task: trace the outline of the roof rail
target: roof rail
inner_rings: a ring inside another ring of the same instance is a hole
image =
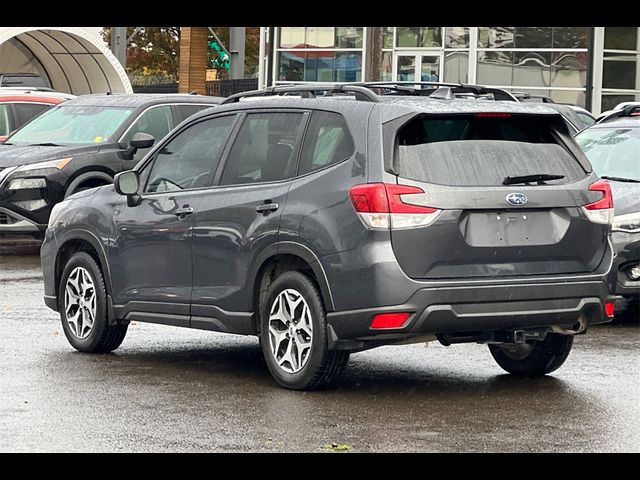
[[[305,84],[303,85],[290,85],[269,87],[261,90],[254,90],[235,94],[228,97],[221,102],[221,105],[236,102],[243,98],[276,95],[287,93],[301,93],[304,98],[315,98],[317,92],[338,93],[354,93],[356,100],[372,102],[379,102],[378,96],[368,88],[355,84]]]
[[[449,99],[471,95],[477,98],[486,95],[493,95],[494,100],[514,101],[518,101],[514,95],[501,88],[470,84],[437,82],[407,81],[384,81],[380,82],[365,82],[353,84],[365,86],[369,88],[375,88],[391,90],[399,94],[412,95],[424,95],[434,98]],[[449,88],[449,92],[445,91]]]
[[[558,103],[548,96],[540,94],[532,94],[528,92],[511,92],[514,97],[519,100],[525,99],[540,99],[542,103]]]

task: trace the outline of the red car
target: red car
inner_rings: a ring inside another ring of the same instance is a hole
[[[23,125],[39,114],[51,107],[69,99],[75,98],[75,96],[69,94],[35,89],[23,88],[0,88],[0,142],[4,141],[10,133]]]

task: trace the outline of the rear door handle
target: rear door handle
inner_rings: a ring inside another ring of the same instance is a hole
[[[279,204],[277,203],[263,203],[265,204],[261,204],[256,207],[256,211],[260,213],[265,213],[277,210],[279,208]]]
[[[173,212],[174,214],[180,218],[183,218],[193,213],[195,210],[191,207],[187,205],[183,206],[184,207],[179,208]]]

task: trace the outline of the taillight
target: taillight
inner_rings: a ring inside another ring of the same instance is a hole
[[[427,226],[434,222],[441,212],[441,210],[409,202],[406,196],[425,193],[420,187],[404,185],[379,183],[366,184],[356,185],[349,190],[349,197],[360,219],[367,228],[379,230],[416,228]]]
[[[377,329],[400,328],[405,324],[411,313],[405,312],[394,312],[392,313],[382,313],[374,315],[373,319],[370,325],[370,329]]]
[[[596,191],[602,193],[602,197],[598,200],[582,207],[584,212],[591,222],[601,224],[612,224],[614,215],[613,206],[613,198],[609,182],[605,180],[598,180],[589,186],[589,191]]]
[[[475,113],[474,117],[485,117],[502,118],[511,117],[511,113],[503,112],[478,112],[480,113]]]
[[[615,307],[615,302],[613,301],[609,301],[605,303],[605,313],[608,318],[612,318],[614,317]]]

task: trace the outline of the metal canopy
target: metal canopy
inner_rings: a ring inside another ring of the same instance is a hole
[[[111,92],[116,93],[133,93],[127,74],[100,37],[95,34],[77,27],[0,27],[0,72],[9,73],[36,73],[48,79],[55,90],[76,95]]]

